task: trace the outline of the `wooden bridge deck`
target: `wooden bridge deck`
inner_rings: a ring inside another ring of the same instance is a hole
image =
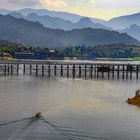
[[[51,76],[59,76],[74,77],[72,78],[77,77],[82,78],[80,77],[100,78],[106,78],[104,77],[111,78],[121,78],[125,79],[136,77],[134,78],[139,79],[140,66],[140,62],[126,61],[119,62],[103,61],[73,61],[53,60],[6,60],[0,60],[0,73],[3,75],[15,75],[13,74],[19,75],[22,71],[24,75],[27,74],[31,75],[34,74],[37,76],[41,75],[44,76],[46,75],[50,77]]]

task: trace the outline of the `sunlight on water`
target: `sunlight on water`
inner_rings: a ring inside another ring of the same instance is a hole
[[[16,77],[0,77],[0,136],[0,140],[22,140],[37,139],[61,140],[65,139],[72,140],[113,140],[111,139],[122,140],[126,139],[129,140],[138,140],[140,136],[139,130],[140,128],[139,119],[140,113],[140,109],[134,106],[127,105],[126,100],[130,97],[134,96],[134,92],[140,86],[136,80],[121,81],[123,80],[94,80],[77,79],[37,77],[27,76],[22,76]],[[43,113],[43,118],[39,120],[34,120],[33,115],[40,111]]]

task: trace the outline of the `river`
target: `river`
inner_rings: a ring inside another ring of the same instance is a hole
[[[140,140],[140,134],[139,132],[140,128],[140,108],[126,104],[127,98],[134,96],[136,89],[140,88],[138,81],[134,79],[130,80],[121,80],[85,79],[60,78],[58,77],[54,78],[54,77],[49,78],[47,77],[37,77],[25,75],[25,76],[20,75],[18,76],[12,76],[0,77],[0,140],[69,140]],[[34,120],[32,117],[38,112],[42,112],[44,117],[39,120]]]

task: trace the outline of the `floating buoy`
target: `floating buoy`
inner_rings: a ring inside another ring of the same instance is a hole
[[[34,117],[37,119],[41,119],[43,116],[41,112],[38,112]]]

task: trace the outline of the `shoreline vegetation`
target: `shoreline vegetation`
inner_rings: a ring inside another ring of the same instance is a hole
[[[55,59],[74,60],[85,60],[112,61],[140,61],[140,47],[138,46],[129,45],[121,44],[101,45],[93,46],[84,46],[86,45],[78,46],[70,46],[63,48],[60,49],[51,47],[41,47],[25,46],[7,41],[1,40],[0,41],[0,55],[2,58],[4,53],[8,53],[13,57],[11,58],[16,58],[14,54],[18,52],[23,53],[32,53],[39,52],[43,54],[43,53],[47,55],[46,59]],[[52,51],[55,52],[52,56]],[[48,54],[49,50],[51,53]]]

